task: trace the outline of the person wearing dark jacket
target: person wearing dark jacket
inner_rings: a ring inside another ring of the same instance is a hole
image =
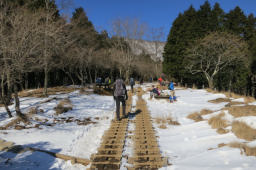
[[[120,120],[120,102],[122,102],[122,111],[123,109],[122,113],[124,118],[126,117],[126,112],[125,114],[126,108],[126,101],[128,98],[128,96],[125,84],[123,80],[119,78],[119,79],[116,80],[114,84],[113,93],[114,100],[116,101],[116,118],[119,122]]]
[[[130,84],[132,92],[133,94],[133,87],[135,84],[134,78],[132,76],[130,79]]]

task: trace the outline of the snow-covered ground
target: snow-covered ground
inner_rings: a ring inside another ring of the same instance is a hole
[[[151,114],[152,118],[166,118],[171,117],[180,123],[178,126],[166,124],[167,128],[163,129],[159,128],[159,124],[154,121],[154,126],[157,132],[161,152],[163,156],[168,157],[169,161],[172,165],[161,168],[171,170],[214,170],[218,169],[225,170],[252,170],[256,169],[256,157],[246,156],[238,149],[227,147],[218,147],[218,144],[234,142],[234,141],[243,142],[246,140],[239,139],[231,132],[221,135],[211,128],[207,121],[211,117],[220,113],[220,110],[228,103],[222,103],[216,104],[207,102],[210,100],[226,97],[222,94],[215,94],[209,93],[204,90],[184,89],[176,89],[177,102],[171,103],[164,99],[149,99],[149,91],[142,96],[147,102],[148,108]],[[71,93],[49,96],[49,98],[21,98],[21,106],[23,113],[33,106],[37,106],[39,110],[42,108],[43,112],[33,116],[47,121],[38,128],[34,128],[19,130],[12,129],[4,130],[0,130],[0,139],[15,142],[16,145],[21,145],[69,155],[89,159],[91,155],[96,152],[101,140],[103,134],[109,127],[114,115],[115,104],[112,96],[102,96],[93,94],[89,95],[81,94],[77,91]],[[72,165],[70,161],[65,161],[53,157],[45,153],[28,151],[18,154],[0,151],[0,169],[82,169],[86,169],[87,167],[77,164]],[[55,113],[54,108],[61,100],[68,97],[73,105],[73,109],[58,116]],[[203,115],[204,121],[196,122],[187,118],[189,114],[203,109],[209,109],[215,112],[208,115]],[[234,118],[226,110],[224,118],[230,121],[236,120],[245,122],[252,127],[256,129],[256,121],[255,117],[246,117]],[[47,126],[47,124],[53,124],[55,119],[65,119],[71,116],[73,120],[77,119],[82,120],[90,118],[91,121],[97,123],[90,123],[86,125],[78,125],[76,121],[66,122],[67,121],[59,122],[52,126]],[[0,127],[13,120],[8,118],[4,108],[0,107]],[[124,153],[128,155],[132,154],[132,141],[126,141],[127,146]],[[49,102],[43,103],[41,102],[53,97],[57,97]],[[143,89],[151,88],[151,84],[144,84]],[[246,142],[252,146],[256,146],[256,141]],[[133,95],[133,106],[136,104],[137,97]],[[135,129],[134,124],[129,124],[129,130]],[[234,101],[243,102],[242,98]],[[10,107],[13,112],[14,106]],[[126,169],[123,165],[122,169]],[[127,163],[124,160],[123,164]]]
[[[47,103],[41,104],[39,103],[48,99],[46,98],[21,98],[21,107],[24,112],[31,106],[39,106],[39,109],[43,109],[45,113],[40,113],[35,116],[41,119],[48,119],[47,123],[52,123],[56,116],[58,119],[70,117],[81,120],[88,118],[97,123],[95,124],[90,123],[87,125],[79,125],[75,122],[59,123],[53,126],[40,126],[41,129],[33,128],[29,129],[17,130],[13,129],[0,131],[0,139],[3,139],[7,141],[11,141],[18,145],[22,145],[26,147],[31,147],[68,155],[89,159],[92,153],[95,153],[100,143],[104,131],[109,128],[110,122],[113,118],[114,104],[113,97],[109,96],[89,95],[82,95],[77,91],[69,94],[49,96],[49,98],[57,97],[58,100],[53,100]],[[48,155],[44,153],[27,151],[26,153],[16,155],[8,152],[0,152],[0,169],[69,169],[85,169],[86,167],[78,164],[72,165],[70,161],[66,162]],[[54,109],[60,100],[67,97],[70,99],[73,105],[73,110],[69,111],[58,116],[53,115],[55,113]],[[7,115],[2,107],[0,111],[1,119],[1,124],[5,124],[8,120],[5,115]],[[13,106],[9,107],[13,110]],[[12,158],[9,161],[8,158]]]
[[[211,117],[220,113],[220,109],[224,107],[226,103],[222,103],[218,104],[210,103],[207,101],[219,98],[225,98],[225,95],[221,94],[215,94],[209,93],[204,90],[195,90],[191,89],[181,90],[175,90],[178,98],[176,102],[172,103],[164,99],[150,99],[150,93],[146,93],[143,97],[147,102],[147,104],[153,118],[164,118],[171,117],[180,123],[180,126],[168,125],[166,129],[159,128],[159,124],[155,122],[154,125],[156,129],[159,140],[160,149],[164,157],[168,157],[169,161],[172,165],[167,167],[163,167],[162,169],[178,170],[214,170],[218,169],[225,170],[256,170],[256,157],[241,155],[240,149],[238,149],[227,147],[223,147],[219,148],[217,144],[235,142],[243,142],[244,140],[239,139],[231,132],[221,135],[216,132],[216,129],[211,128],[207,121]],[[186,117],[193,112],[198,112],[203,109],[207,109],[215,111],[212,114],[203,116],[205,121],[196,122]],[[251,117],[242,117],[244,118],[239,118],[255,128],[256,119]],[[230,114],[226,113],[225,119],[230,120],[235,120]],[[238,99],[234,101],[243,102],[243,99]],[[256,145],[254,141],[254,148]]]

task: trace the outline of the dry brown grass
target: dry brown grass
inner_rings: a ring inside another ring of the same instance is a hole
[[[234,121],[232,124],[232,132],[239,138],[244,139],[248,141],[252,141],[256,139],[256,129],[254,129],[249,126],[245,123],[240,121]]]
[[[179,125],[181,124],[177,121],[173,120],[174,119],[170,116],[166,117],[159,117],[155,118],[155,122],[158,124],[163,124],[166,125],[164,124],[175,125]]]
[[[200,115],[207,115],[212,113],[216,111],[214,111],[206,109],[204,109],[200,111]]]
[[[167,129],[167,126],[164,124],[162,124],[158,127],[162,129]]]
[[[92,90],[88,90],[90,89],[86,87],[82,88],[80,88],[79,93],[82,94],[88,95],[89,94],[93,94],[93,91]]]
[[[61,101],[60,102],[55,109],[57,115],[67,112],[70,110],[72,110],[73,106],[71,102],[68,98],[66,98]]]
[[[166,118],[168,124],[171,125],[179,125],[181,124],[177,121],[173,120],[173,119],[170,115],[168,118],[167,116],[167,120]]]
[[[230,143],[227,145],[233,148],[239,148],[241,150],[241,154],[244,153],[248,156],[256,156],[256,147],[251,147],[243,143],[233,142],[234,143]]]
[[[157,117],[155,120],[157,124],[160,124],[162,122],[163,118]]]
[[[29,109],[27,113],[27,115],[34,115],[38,113],[38,107],[33,107]]]
[[[219,103],[226,102],[230,102],[232,101],[228,98],[216,98],[218,99],[210,100],[207,102],[218,104]]]
[[[167,127],[166,124],[173,125],[179,125],[181,124],[177,121],[173,120],[174,119],[170,116],[166,117],[159,117],[155,118],[155,122],[158,124],[159,124],[159,128],[164,129],[168,128]]]
[[[196,122],[203,121],[204,119],[203,120],[202,115],[205,115],[213,113],[214,111],[206,109],[204,109],[199,112],[195,112],[187,116],[187,118],[194,120]]]
[[[196,112],[194,113],[193,113],[187,116],[187,118],[194,120],[196,122],[202,121],[203,119],[201,115],[199,114],[201,113]]]
[[[211,89],[206,89],[208,92],[213,93],[222,93],[226,95],[224,96],[227,96],[229,98],[236,98],[234,99],[240,98],[244,98],[245,102],[245,103],[249,104],[248,103],[254,102],[256,101],[255,98],[249,96],[245,96],[233,93],[234,92],[230,93],[225,91],[222,91],[218,92],[220,91],[215,91]]]
[[[110,96],[114,95],[112,94],[114,93],[110,90],[105,89],[101,88],[95,86],[93,89],[93,92],[96,94]]]
[[[211,125],[212,128],[217,129],[223,128],[223,129],[227,127],[228,125],[228,124],[227,120],[222,119],[222,118],[225,114],[223,112],[221,113],[216,116],[212,117],[208,120],[208,124]]]
[[[222,128],[218,128],[217,131],[217,133],[221,134],[225,134],[229,132],[229,130]]]
[[[78,89],[76,88],[72,88],[63,86],[60,86],[51,88],[46,89],[48,90],[48,95],[63,94],[70,93]],[[42,88],[37,88],[39,89],[30,90],[26,90],[19,92],[19,96],[22,97],[45,97],[45,95],[43,93],[44,89]]]
[[[46,100],[40,102],[40,104],[42,104],[50,102],[54,100],[58,100],[57,99],[56,97],[52,97],[54,98],[50,98]]]
[[[228,108],[230,114],[234,116],[235,117],[251,116],[256,116],[256,106],[254,105],[247,105],[243,106],[235,106]]]

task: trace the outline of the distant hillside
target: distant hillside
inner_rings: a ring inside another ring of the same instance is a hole
[[[149,54],[154,61],[159,60],[163,61],[163,52],[165,44],[165,42],[154,42],[142,40],[129,40],[129,43],[132,49],[133,53],[138,55],[144,52],[145,54]],[[157,56],[156,54],[157,52]]]

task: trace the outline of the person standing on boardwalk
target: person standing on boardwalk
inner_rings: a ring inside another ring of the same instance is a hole
[[[116,118],[119,122],[120,120],[120,102],[122,102],[122,108],[123,112],[122,110],[123,117],[126,117],[126,112],[125,114],[126,106],[126,101],[128,98],[126,87],[124,81],[120,78],[118,78],[115,82],[114,84],[113,93],[114,100],[116,101]]]
[[[130,79],[130,84],[132,92],[133,94],[133,87],[135,84],[134,78],[132,76]]]

